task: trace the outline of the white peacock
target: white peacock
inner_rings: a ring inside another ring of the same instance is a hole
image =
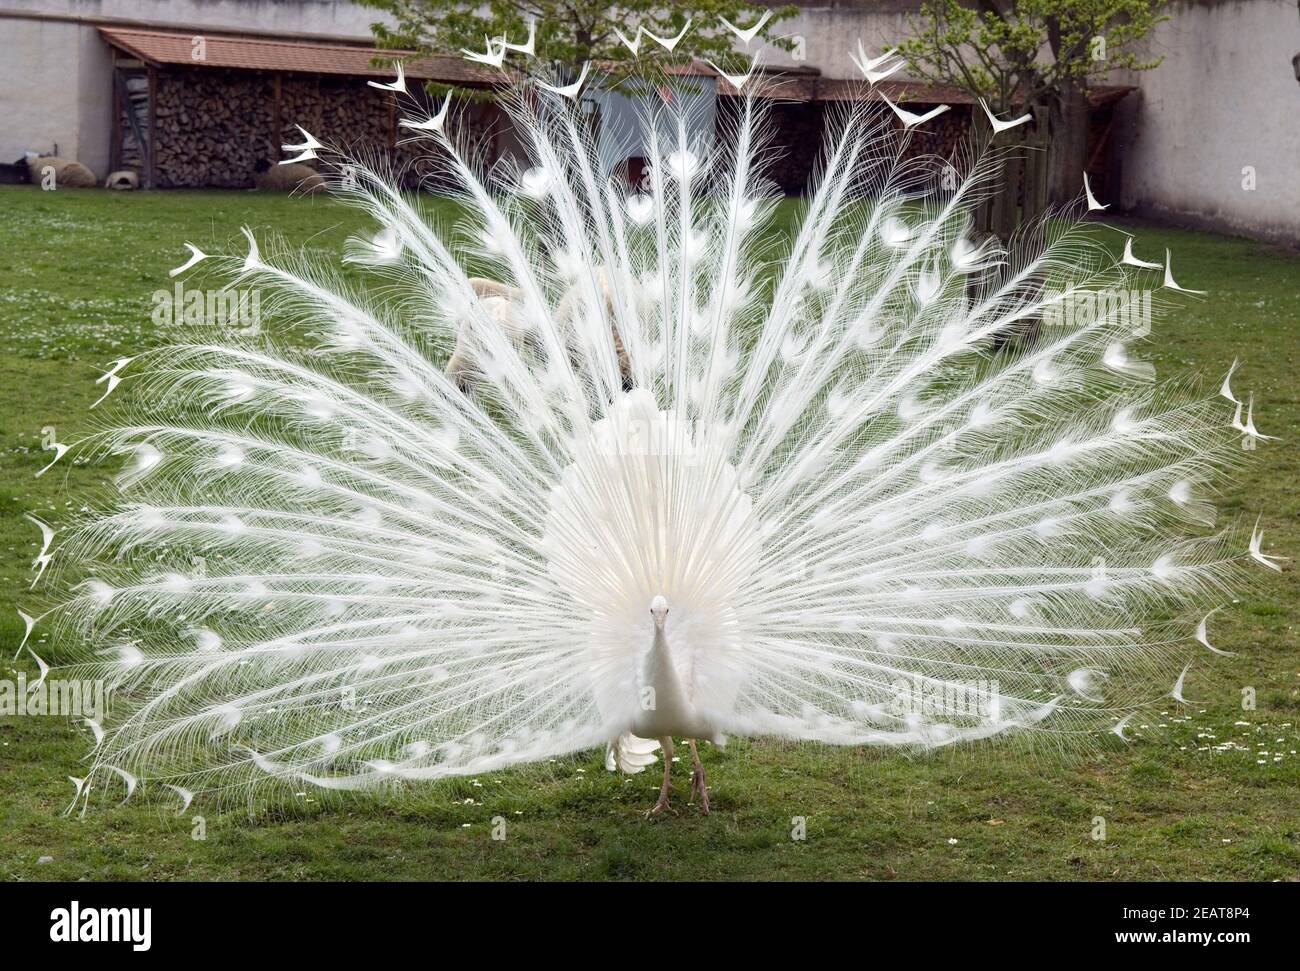
[[[434,143],[442,183],[455,185],[460,219],[448,229],[380,174],[354,162],[338,192],[374,217],[376,235],[347,249],[376,285],[352,285],[325,269],[262,253],[250,232],[248,255],[219,259],[310,339],[211,336],[141,354],[120,375],[136,405],[92,443],[127,456],[121,504],[76,528],[59,553],[88,578],[54,609],[119,699],[77,796],[108,780],[159,779],[183,793],[239,794],[261,780],[348,790],[482,772],[607,745],[609,768],[640,772],[665,748],[659,809],[668,805],[673,738],[691,739],[695,796],[708,805],[695,739],[766,735],[845,745],[939,746],[1014,730],[1120,731],[1134,705],[1159,697],[1192,648],[1192,610],[1221,603],[1242,560],[1226,537],[1195,532],[1213,517],[1205,497],[1245,428],[1177,386],[1156,385],[1124,355],[1127,318],[1102,301],[1029,339],[1005,341],[1071,295],[1139,292],[1129,274],[1074,224],[1045,225],[1015,252],[970,239],[971,212],[999,166],[988,152],[948,189],[875,103],[857,102],[835,121],[818,179],[788,236],[774,227],[775,189],[760,170],[767,137],[760,100],[746,96],[725,140],[702,140],[676,101],[647,103],[641,134],[649,169],[635,193],[622,188],[575,104],[563,92],[506,99],[527,154],[519,179],[481,176],[458,139],[455,115],[407,127]],[[984,686],[980,707],[945,701],[970,684]],[[307,152],[336,159],[328,145],[308,136]],[[1254,536],[1249,555],[1274,568]]]

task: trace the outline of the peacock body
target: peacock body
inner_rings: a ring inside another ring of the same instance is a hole
[[[672,101],[647,100],[640,132],[649,160],[645,185],[629,191],[615,178],[609,136],[593,140],[572,98],[540,88],[505,96],[529,160],[481,174],[456,136],[455,115],[410,122],[432,147],[460,207],[457,225],[442,228],[381,172],[354,164],[336,190],[374,216],[375,235],[350,241],[344,258],[364,271],[365,286],[293,255],[265,256],[250,231],[246,256],[194,258],[262,291],[262,306],[301,325],[297,331],[196,337],[130,361],[127,402],[85,447],[123,456],[122,501],[74,529],[59,558],[79,582],[53,611],[115,688],[116,706],[77,795],[113,777],[236,794],[262,780],[349,790],[487,771],[601,745],[609,767],[638,772],[654,760],[655,739],[769,735],[843,745],[939,746],[1019,729],[1075,733],[1114,729],[1134,707],[1159,697],[1192,654],[1189,620],[1222,601],[1243,559],[1224,536],[1206,536],[1211,492],[1247,427],[1180,385],[1159,385],[1126,351],[1136,336],[1124,303],[1082,299],[1100,292],[1137,295],[1134,265],[1114,262],[1070,219],[1036,227],[1013,247],[971,238],[971,217],[999,167],[996,147],[975,156],[950,185],[947,161],[907,157],[910,136],[879,103],[857,102],[835,119],[818,179],[788,237],[777,231],[761,101],[745,97],[725,138],[703,140]],[[300,150],[330,159],[332,150],[309,135]]]

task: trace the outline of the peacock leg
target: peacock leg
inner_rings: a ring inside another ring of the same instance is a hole
[[[664,773],[659,798],[655,805],[646,813],[647,817],[652,816],[669,809],[669,798],[673,745],[671,737],[664,737],[659,740],[663,750],[664,760]]]
[[[699,796],[700,804],[704,814],[709,814],[709,802],[704,768],[698,753],[695,739],[689,739],[689,745],[693,762],[692,783],[692,797]]]

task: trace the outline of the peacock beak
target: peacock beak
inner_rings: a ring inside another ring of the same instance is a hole
[[[663,630],[666,623],[666,619],[669,609],[666,599],[662,596],[656,596],[652,602],[650,609],[657,630]]]

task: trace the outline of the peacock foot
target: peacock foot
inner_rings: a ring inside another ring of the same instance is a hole
[[[675,814],[675,810],[671,808],[670,803],[667,797],[661,797],[654,806],[647,810],[645,814],[646,818],[651,818],[666,812]]]
[[[693,800],[697,795],[703,814],[708,815],[710,811],[707,787],[703,765],[696,765],[692,773],[691,794]]]

